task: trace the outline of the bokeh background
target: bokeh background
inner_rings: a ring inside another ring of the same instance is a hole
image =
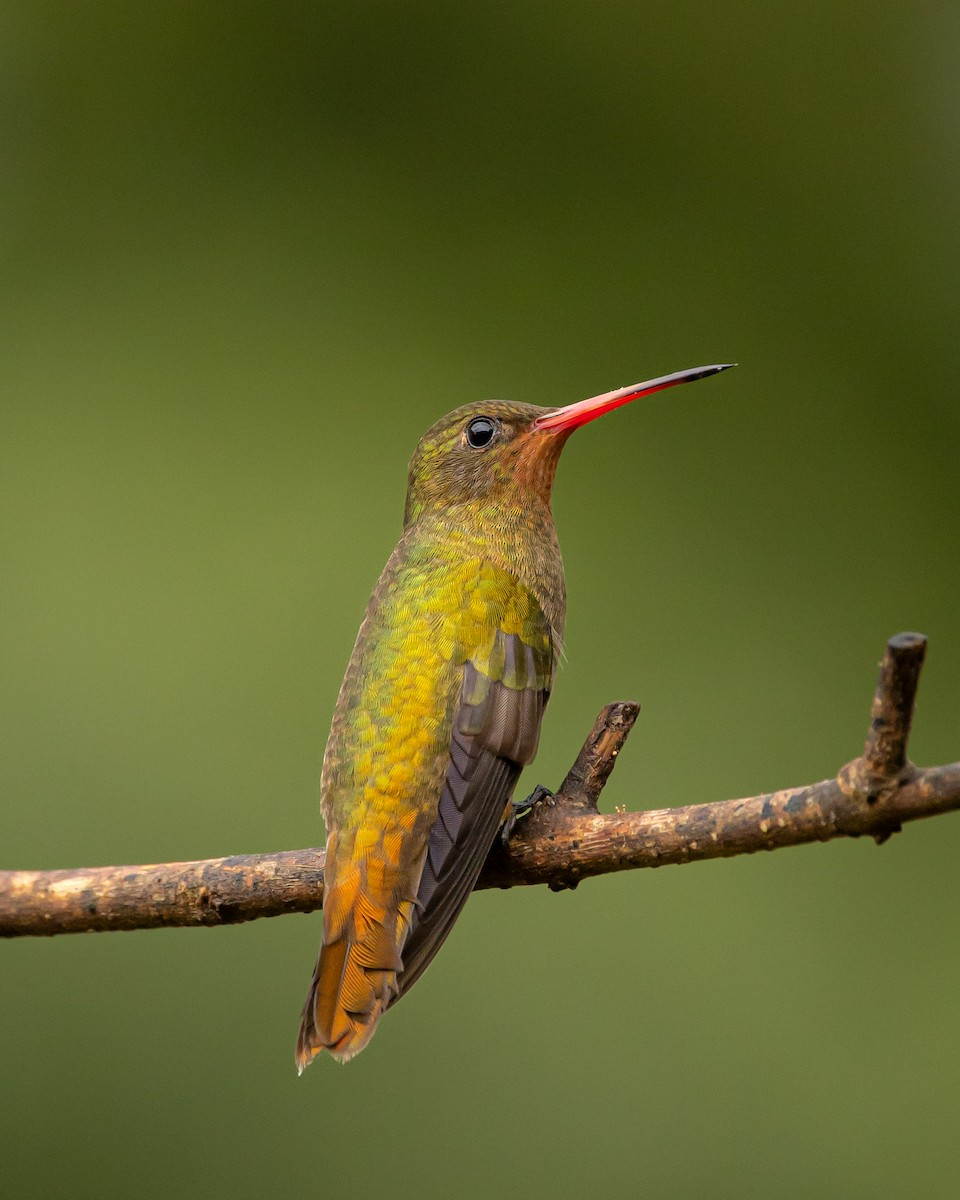
[[[317,776],[332,705],[367,595],[399,531],[407,460],[422,430],[456,404],[490,395],[552,405],[700,362],[739,360],[739,370],[624,410],[577,434],[562,462],[555,504],[571,592],[567,652],[537,762],[523,784],[558,782],[603,702],[636,697],[644,711],[604,802],[651,807],[733,797],[827,777],[862,746],[878,657],[889,634],[915,627],[931,637],[911,751],[924,764],[960,758],[957,325],[960,296],[960,19],[955,3],[753,2],[355,3],[7,0],[0,10],[0,773],[3,867],[42,867],[180,859],[318,844]],[[349,1068],[320,1063],[298,1080],[291,1061],[297,1018],[319,938],[319,914],[230,928],[25,940],[0,946],[0,1154],[4,1195],[523,1197],[956,1197],[960,1077],[960,821],[942,817],[877,846],[854,841],[596,881],[561,896],[534,889],[475,896],[428,976]]]

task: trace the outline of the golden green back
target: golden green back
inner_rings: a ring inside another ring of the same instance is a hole
[[[322,792],[325,818],[332,827],[389,813],[394,819],[419,804],[436,805],[436,783],[442,777],[454,707],[458,703],[464,663],[470,660],[483,678],[500,680],[510,688],[533,686],[549,690],[553,669],[554,635],[537,599],[514,575],[475,552],[464,558],[461,538],[445,545],[414,535],[403,539],[386,567],[362,624],[340,695],[324,761]],[[522,664],[505,662],[503,639],[497,633],[515,635],[536,653],[538,667],[529,681]]]

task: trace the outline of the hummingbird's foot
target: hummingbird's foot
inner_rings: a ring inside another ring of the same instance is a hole
[[[500,832],[502,844],[507,847],[510,837],[518,821],[529,815],[538,804],[554,795],[544,785],[537,785],[532,793],[525,800],[512,802],[509,808]]]

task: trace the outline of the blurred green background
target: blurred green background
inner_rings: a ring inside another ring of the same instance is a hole
[[[960,16],[952,3],[469,3],[6,2],[0,10],[0,722],[4,868],[156,861],[318,844],[317,777],[333,701],[368,593],[399,531],[407,460],[422,430],[452,406],[489,395],[552,405],[700,362],[739,360],[737,372],[627,408],[577,434],[561,466],[555,505],[571,593],[567,654],[529,785],[558,782],[603,702],[636,697],[644,711],[604,802],[651,807],[726,798],[827,777],[862,747],[879,652],[892,632],[916,628],[931,636],[911,751],[922,764],[960,758],[957,316],[960,297]],[[475,896],[430,973],[353,1065],[293,1070],[296,1023],[319,938],[319,914],[217,931],[176,930],[12,942],[2,946],[2,1190],[7,1196],[355,1196],[956,1197],[960,1067],[960,819],[915,824],[883,847],[850,842],[589,882],[574,894],[531,889]]]

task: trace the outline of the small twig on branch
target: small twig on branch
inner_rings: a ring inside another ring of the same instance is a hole
[[[750,798],[653,811],[599,815],[595,804],[639,711],[637,704],[619,702],[605,707],[558,793],[541,800],[517,826],[507,846],[495,844],[477,886],[482,889],[544,883],[555,889],[575,886],[582,878],[626,869],[683,863],[842,837],[872,836],[880,844],[907,821],[960,809],[960,763],[918,770],[906,757],[915,693],[927,640],[920,634],[900,634],[890,640],[881,666],[864,753],[842,768],[836,779]],[[323,851],[317,848],[183,863],[51,871],[0,871],[0,937],[175,926],[212,926],[317,909],[322,905]]]
[[[907,763],[907,747],[919,677],[926,651],[926,637],[913,633],[902,633],[890,638],[882,663],[871,714],[871,724],[862,758],[866,771],[883,783],[899,775]]]

